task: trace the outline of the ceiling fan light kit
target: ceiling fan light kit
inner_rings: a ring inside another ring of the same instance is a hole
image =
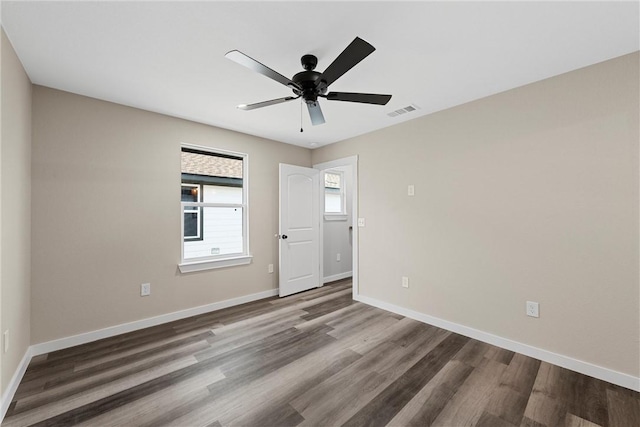
[[[323,73],[315,71],[318,61],[316,56],[309,54],[301,56],[301,63],[304,70],[296,74],[290,80],[286,77],[239,51],[233,49],[224,56],[233,61],[282,84],[292,89],[295,96],[284,97],[252,104],[242,104],[237,107],[246,111],[286,102],[300,98],[306,103],[312,124],[317,126],[326,122],[318,100],[319,96],[330,101],[340,101],[381,105],[387,105],[392,95],[342,92],[327,92],[329,86],[335,81],[373,52],[376,48],[357,36],[328,67]]]

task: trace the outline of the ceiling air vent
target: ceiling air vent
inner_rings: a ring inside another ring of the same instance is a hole
[[[420,107],[418,107],[414,104],[413,104],[406,107],[387,113],[389,117],[395,117],[404,114],[412,112],[418,109]]]

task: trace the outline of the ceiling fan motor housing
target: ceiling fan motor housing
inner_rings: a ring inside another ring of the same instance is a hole
[[[323,95],[326,93],[328,85],[322,79],[321,81],[322,74],[314,70],[317,64],[317,57],[309,54],[302,56],[301,61],[303,67],[305,71],[300,72],[293,76],[292,81],[296,83],[302,89],[300,90],[294,88],[294,93],[302,97],[306,103],[315,103],[319,95]]]

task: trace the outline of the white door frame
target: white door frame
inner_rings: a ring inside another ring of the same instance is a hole
[[[359,230],[357,226],[358,210],[358,155],[348,157],[313,165],[313,169],[319,169],[321,173],[325,170],[345,166],[351,166],[352,180],[351,179],[352,191],[352,211],[351,213],[352,231],[352,291],[354,299],[358,296],[358,284],[359,277],[358,260]],[[322,283],[324,276],[324,261],[323,257],[324,233],[324,221],[320,220],[320,279]],[[324,197],[324,179],[319,179],[321,188],[320,197]],[[323,218],[324,212],[320,212],[321,218]],[[324,207],[324,202],[319,204]]]

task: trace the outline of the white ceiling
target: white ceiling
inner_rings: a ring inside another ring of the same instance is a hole
[[[639,2],[243,2],[62,2],[2,1],[2,24],[33,83],[306,147],[325,145],[638,50],[639,46]],[[311,127],[306,107],[303,115],[304,133],[300,133],[300,102],[296,101],[250,111],[237,110],[236,106],[291,95],[290,89],[224,58],[224,53],[236,48],[289,78],[302,69],[298,58],[309,52],[319,58],[317,70],[322,71],[357,35],[372,44],[377,50],[329,87],[334,91],[384,93],[394,95],[388,105],[380,106],[320,100],[327,124]],[[418,111],[391,119],[387,113],[414,103]]]

